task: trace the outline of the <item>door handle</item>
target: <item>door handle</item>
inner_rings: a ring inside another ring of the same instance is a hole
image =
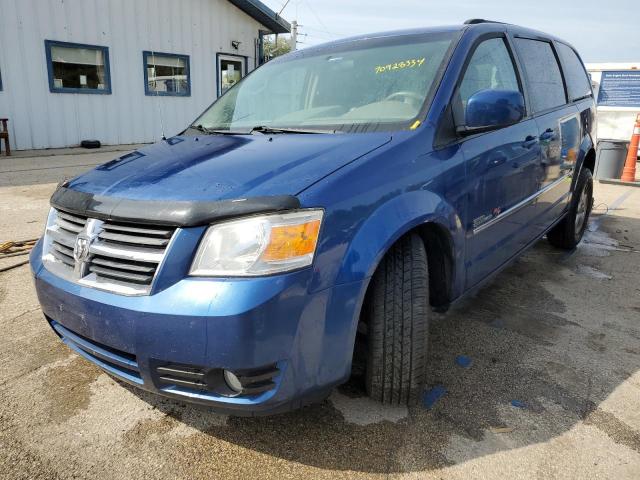
[[[501,153],[499,153],[491,156],[489,160],[489,168],[496,167],[503,164],[507,161],[507,156]]]
[[[538,142],[538,138],[535,136],[530,135],[528,136],[527,136],[522,144],[523,147],[528,149],[533,147]]]
[[[555,133],[553,129],[552,128],[548,128],[540,135],[540,139],[544,141],[549,140],[551,140],[555,138]]]

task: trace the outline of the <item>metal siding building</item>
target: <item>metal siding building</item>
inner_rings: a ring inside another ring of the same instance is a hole
[[[98,139],[104,144],[122,144],[152,142],[161,139],[161,118],[167,136],[178,133],[214,100],[218,87],[218,53],[226,53],[244,57],[247,72],[256,67],[260,32],[270,31],[287,32],[289,25],[257,0],[0,0],[0,73],[2,80],[0,95],[0,117],[8,117],[12,146],[16,149],[54,148],[77,145],[84,139]],[[108,47],[111,94],[51,93],[45,40]],[[190,96],[158,96],[146,94],[143,51],[160,52],[189,56]]]

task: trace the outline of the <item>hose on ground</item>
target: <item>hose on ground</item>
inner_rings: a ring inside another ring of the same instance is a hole
[[[28,255],[38,239],[27,239],[29,240],[11,241],[4,242],[0,244],[0,260],[13,257]],[[25,260],[16,264],[0,268],[0,273],[5,272],[23,265],[27,264],[29,260]]]

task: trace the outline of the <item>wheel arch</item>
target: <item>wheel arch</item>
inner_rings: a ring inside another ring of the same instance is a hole
[[[438,311],[442,311],[447,308],[452,296],[456,256],[454,237],[445,226],[434,218],[430,218],[424,222],[404,230],[394,237],[395,241],[389,243],[386,249],[377,256],[373,272],[366,280],[363,285],[361,296],[356,313],[353,337],[350,343],[352,347],[352,362],[350,370],[354,364],[357,371],[365,371],[367,336],[363,336],[363,332],[371,332],[372,327],[369,308],[374,297],[375,286],[373,274],[380,268],[386,257],[395,245],[412,235],[416,235],[424,246],[427,257],[428,271],[428,298],[430,306]]]
[[[419,226],[408,232],[404,235],[415,233],[421,237],[426,249],[429,269],[429,299],[432,307],[440,308],[444,308],[452,301],[452,293],[455,268],[455,251],[454,242],[451,233],[439,223],[430,221]]]
[[[426,191],[408,192],[393,199],[377,209],[367,220],[354,237],[345,256],[338,277],[338,284],[361,279],[365,280],[361,302],[361,308],[370,285],[370,280],[384,257],[394,244],[405,236],[414,233],[420,236],[426,247],[430,269],[430,294],[431,304],[436,307],[443,307],[460,294],[463,285],[464,267],[464,234],[461,220],[456,210],[437,194]]]
[[[587,153],[584,159],[582,166],[582,168],[586,168],[590,170],[593,175],[595,172],[596,152],[594,148],[591,148]]]
[[[592,174],[595,174],[596,152],[593,141],[590,135],[586,135],[582,141],[579,150],[571,186],[571,191],[573,192],[576,186],[577,180],[582,169],[586,168],[590,170]]]

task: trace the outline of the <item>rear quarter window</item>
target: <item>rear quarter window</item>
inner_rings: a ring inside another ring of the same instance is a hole
[[[532,106],[534,112],[539,112],[566,104],[566,98],[562,74],[550,42],[528,39],[516,38],[515,43],[523,68]]]
[[[557,43],[557,51],[562,64],[570,102],[580,99],[591,96],[592,94],[590,82],[585,69],[581,61],[575,51],[570,47],[561,43]]]

